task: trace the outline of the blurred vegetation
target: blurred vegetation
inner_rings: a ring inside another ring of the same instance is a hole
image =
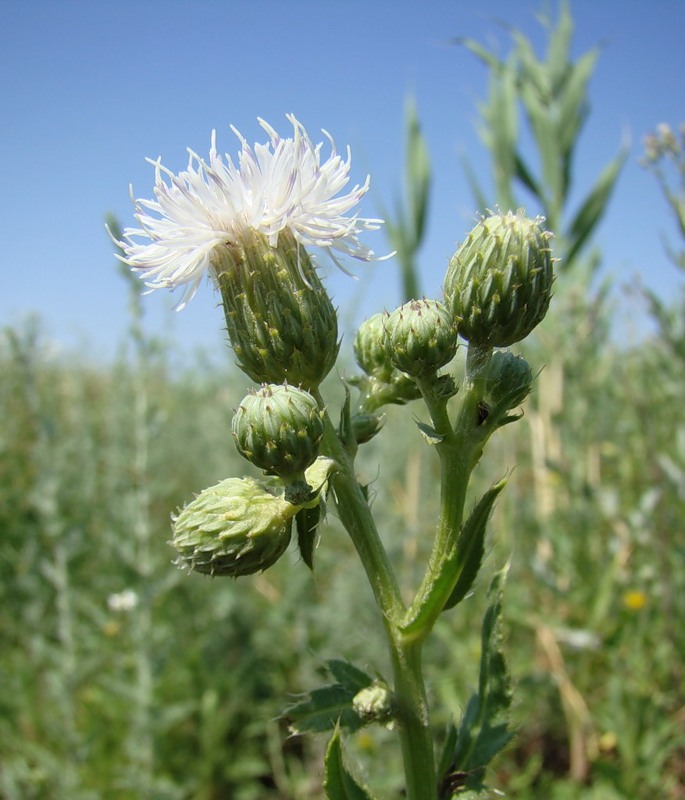
[[[5,800],[250,800],[321,798],[322,741],[289,736],[280,712],[291,695],[310,687],[325,659],[343,655],[368,670],[383,669],[382,635],[354,551],[330,514],[317,554],[313,577],[294,554],[255,580],[235,582],[184,574],[170,564],[168,515],[203,487],[249,469],[230,442],[230,416],[247,382],[228,362],[220,370],[200,363],[179,373],[167,343],[147,337],[136,282],[131,283],[130,332],[115,363],[105,367],[54,355],[39,322],[4,331],[0,340],[0,678],[0,799]],[[658,330],[634,349],[618,345],[609,336],[613,317],[606,286],[595,281],[601,258],[591,238],[615,188],[625,151],[612,160],[575,210],[568,209],[575,146],[588,113],[587,86],[596,63],[597,51],[570,60],[571,14],[563,5],[556,25],[549,23],[549,51],[538,61],[525,37],[513,30],[513,50],[503,62],[474,42],[464,42],[488,68],[492,87],[481,113],[486,144],[492,154],[496,193],[489,203],[547,215],[562,259],[552,310],[526,355],[543,368],[522,424],[507,427],[491,444],[480,469],[485,488],[503,464],[516,464],[492,521],[491,570],[512,558],[504,605],[515,689],[517,737],[489,778],[509,796],[523,800],[674,800],[685,797],[685,562],[685,295],[671,304],[646,293]],[[374,509],[391,551],[402,552],[408,565],[426,546],[437,473],[427,448],[416,447],[401,409],[391,409],[385,432],[367,445],[361,478],[376,492]],[[480,620],[486,579],[472,597],[473,620],[443,620],[426,659],[440,727],[459,714],[477,678]],[[428,200],[430,170],[414,109],[408,107],[408,200],[391,232],[407,253],[403,284],[410,291]],[[677,241],[668,247],[682,267],[685,142],[662,127],[646,142],[645,163],[664,190],[664,211],[675,211]],[[400,764],[381,735],[359,731],[354,740],[358,756],[391,797],[399,780]],[[519,117],[531,128],[532,152],[522,153]],[[474,182],[476,205],[485,205],[482,188]]]

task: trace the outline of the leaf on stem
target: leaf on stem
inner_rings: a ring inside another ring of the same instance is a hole
[[[352,732],[363,727],[366,723],[353,708],[352,701],[359,692],[373,683],[373,677],[344,660],[334,659],[326,662],[325,669],[337,682],[313,690],[307,696],[285,709],[282,716],[288,718],[290,733],[299,734],[307,732],[323,732],[339,727]]]
[[[600,221],[606,209],[618,177],[627,156],[627,149],[623,148],[621,152],[604,168],[593,188],[588,194],[569,227],[568,238],[570,242],[569,250],[564,256],[567,264],[571,264]]]
[[[454,606],[463,599],[471,588],[482,563],[487,522],[495,501],[507,481],[502,480],[490,488],[477,503],[466,522],[462,527],[456,543],[443,559],[430,584],[422,594],[418,603],[410,609],[406,620],[400,628],[405,636],[411,637],[420,634],[431,626],[443,610]]]
[[[353,776],[346,766],[340,736],[340,730],[336,729],[328,745],[325,758],[325,768],[324,789],[328,800],[373,800],[372,796],[365,787],[361,786]]]
[[[475,506],[463,527],[458,542],[459,559],[461,563],[461,567],[458,579],[450,596],[444,607],[445,610],[452,608],[464,599],[470,590],[480,569],[484,553],[484,545],[487,523],[495,501],[507,482],[503,480],[490,488]]]
[[[312,508],[302,508],[296,515],[295,519],[296,523],[298,547],[303,560],[309,569],[313,571],[313,557],[316,543],[318,528],[320,522],[325,512],[323,499],[317,505]]]
[[[445,436],[439,433],[431,426],[418,420],[414,420],[420,432],[428,444],[433,445],[439,444],[444,440]]]
[[[509,727],[509,713],[512,695],[509,676],[502,649],[501,618],[503,590],[508,567],[504,567],[494,578],[489,589],[490,603],[484,617],[482,629],[482,648],[478,691],[470,699],[456,735],[454,727],[450,730],[441,762],[441,787],[440,800],[449,800],[465,789],[479,791],[486,788],[483,781],[486,766],[511,740],[513,733]],[[449,758],[448,748],[453,750],[453,756]]]

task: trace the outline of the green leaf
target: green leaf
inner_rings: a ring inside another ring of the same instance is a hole
[[[289,720],[289,728],[294,733],[331,731],[338,726],[350,731],[359,730],[365,723],[353,709],[352,702],[359,691],[371,685],[374,679],[363,671],[343,660],[329,660],[325,666],[326,671],[336,679],[337,683],[314,689],[310,694],[287,708],[282,715]]]
[[[627,149],[624,148],[603,170],[593,188],[588,194],[569,226],[567,237],[570,243],[568,252],[564,254],[564,261],[567,268],[571,265],[581,249],[595,229],[604,214],[616,182],[627,156]]]
[[[430,584],[408,611],[405,620],[400,627],[403,634],[408,637],[416,636],[430,627],[444,609],[455,605],[464,597],[471,587],[482,562],[483,546],[487,520],[495,500],[507,482],[502,480],[487,491],[476,505],[461,530],[453,550],[446,554],[438,568]]]
[[[414,249],[418,248],[424,236],[430,186],[431,182],[431,168],[429,155],[425,140],[422,133],[414,101],[410,99],[407,103],[406,115],[407,147],[406,155],[407,161],[406,168],[407,192],[409,208],[409,221],[414,237]]]
[[[568,2],[561,2],[559,22],[550,37],[547,58],[545,67],[550,80],[552,93],[556,94],[559,90],[566,77],[568,65],[570,60],[570,47],[574,26]]]
[[[289,730],[294,734],[301,734],[306,732],[315,733],[333,730],[338,725],[350,731],[358,730],[364,724],[360,717],[353,711],[351,703],[354,695],[338,684],[328,686],[313,690],[306,698],[286,708],[282,716],[289,720]]]
[[[499,59],[482,45],[475,40],[464,37],[457,37],[450,40],[450,43],[464,47],[469,50],[490,69],[497,72],[503,68],[503,62]]]
[[[439,444],[444,440],[445,436],[439,433],[431,426],[418,420],[414,420],[420,432],[429,445],[435,445]]]
[[[313,557],[319,524],[325,512],[323,499],[317,505],[312,508],[302,508],[295,516],[296,523],[298,547],[303,560],[310,570],[313,570]]]
[[[523,159],[520,153],[516,151],[515,158],[515,166],[516,176],[521,182],[531,193],[535,197],[542,200],[543,196],[541,188]]]
[[[325,758],[325,767],[324,790],[328,800],[373,800],[372,795],[356,781],[346,766],[343,753],[339,730],[336,730],[329,743]]]
[[[463,527],[457,544],[460,566],[459,576],[452,592],[443,609],[448,610],[461,602],[470,590],[480,569],[484,553],[484,542],[487,523],[496,498],[504,487],[506,481],[501,481],[489,489],[473,509],[467,521]]]
[[[587,116],[589,105],[587,94],[587,87],[595,67],[599,54],[599,47],[582,55],[569,70],[569,74],[563,92],[559,98],[559,114],[557,126],[557,130],[561,152],[567,155],[571,153],[583,124]]]
[[[495,575],[489,590],[490,603],[484,617],[482,629],[482,648],[478,691],[470,699],[459,727],[452,761],[446,775],[459,775],[464,777],[464,788],[478,791],[485,788],[483,781],[486,766],[511,740],[513,733],[509,727],[509,715],[511,703],[511,691],[510,680],[502,649],[501,618],[503,590],[508,566]]]
[[[326,662],[326,668],[337,681],[341,685],[348,690],[356,694],[361,690],[369,686],[373,683],[374,678],[349,662],[342,659],[331,659]]]

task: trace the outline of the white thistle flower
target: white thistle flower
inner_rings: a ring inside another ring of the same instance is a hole
[[[323,130],[331,148],[331,156],[322,161],[322,143],[314,145],[303,127],[293,115],[286,115],[294,130],[293,138],[283,138],[261,118],[259,122],[269,136],[269,142],[251,147],[237,130],[230,126],[242,144],[237,167],[227,154],[225,162],[216,149],[216,131],[212,133],[208,163],[190,149],[188,169],[176,175],[162,165],[160,159],[148,160],[155,168],[154,200],[132,198],[139,227],[124,229],[122,241],[114,241],[125,253],[119,259],[138,273],[149,289],[185,287],[184,294],[177,308],[182,309],[194,295],[203,276],[213,273],[213,254],[218,246],[240,246],[247,233],[253,231],[263,235],[271,247],[277,247],[279,234],[287,232],[301,245],[324,248],[339,267],[337,253],[365,261],[375,260],[374,252],[358,241],[360,232],[378,229],[384,220],[346,216],[369,189],[370,179],[343,195],[339,194],[348,183],[351,159],[348,147],[346,161],[337,152],[332,137]]]

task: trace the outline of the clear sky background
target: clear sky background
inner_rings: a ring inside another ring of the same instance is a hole
[[[203,155],[208,152],[211,129],[217,129],[219,150],[235,155],[239,146],[228,125],[233,124],[251,141],[266,139],[255,119],[261,115],[283,134],[292,132],[284,114],[294,112],[316,142],[322,127],[331,132],[339,148],[352,147],[354,184],[370,173],[373,184],[360,209],[363,216],[376,216],[402,189],[404,103],[409,92],[415,97],[435,172],[428,237],[420,258],[423,291],[438,297],[447,261],[472,223],[475,207],[459,160],[466,157],[488,186],[489,162],[475,130],[475,104],[486,96],[486,69],[467,50],[448,44],[453,37],[466,36],[508,52],[509,38],[498,22],[504,21],[524,31],[540,48],[545,37],[535,15],[543,6],[539,0],[318,0],[121,0],[115,3],[98,0],[0,0],[0,149],[4,171],[0,189],[0,225],[4,253],[0,283],[0,324],[18,324],[33,311],[43,320],[46,335],[67,352],[76,349],[97,360],[112,356],[127,327],[127,286],[118,273],[103,223],[106,212],[113,212],[125,226],[134,224],[128,186],[132,183],[137,197],[151,197],[154,171],[144,158],[160,156],[174,172],[187,167],[186,146]],[[601,43],[603,49],[591,87],[592,110],[579,148],[576,178],[579,195],[629,135],[631,152],[608,214],[596,237],[604,255],[604,271],[625,285],[636,276],[668,298],[680,280],[664,253],[662,236],[677,234],[653,178],[638,164],[644,135],[661,122],[685,122],[685,0],[575,0],[571,5],[576,27],[574,54]],[[173,313],[174,295],[159,291],[144,299],[148,329],[170,335],[182,351],[221,346],[222,316],[208,285],[182,313]],[[331,269],[328,284],[348,323],[400,302],[399,277],[393,261],[367,265],[352,263],[357,282]],[[381,236],[369,241],[380,252],[388,248]]]

